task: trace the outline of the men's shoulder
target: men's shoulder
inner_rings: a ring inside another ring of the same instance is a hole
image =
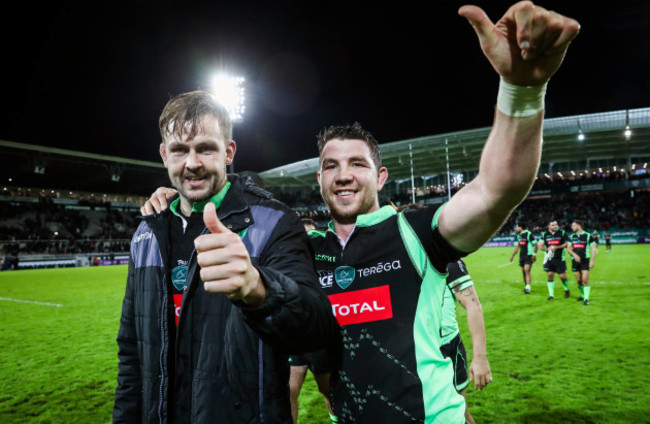
[[[423,223],[429,228],[437,226],[437,222],[434,222],[440,209],[443,205],[439,206],[426,205],[416,209],[406,209],[401,212],[407,220],[412,226],[417,223]]]
[[[229,175],[229,180],[232,184],[232,188],[237,189],[260,198],[269,199],[273,197],[271,193],[256,184],[250,176]]]
[[[233,185],[230,189],[238,190],[242,194],[244,202],[250,205],[259,205],[282,211],[286,213],[290,213],[295,214],[288,205],[273,197],[273,194],[259,186],[248,176],[244,177],[238,176],[229,176],[230,180]]]

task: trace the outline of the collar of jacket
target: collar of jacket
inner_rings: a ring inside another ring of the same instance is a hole
[[[236,174],[228,174],[228,181],[225,187],[211,199],[202,202],[201,211],[204,205],[209,201],[213,201],[217,207],[217,214],[220,221],[230,230],[238,233],[254,223],[253,217],[250,211],[250,206],[245,197],[245,193],[250,193],[257,197],[270,198],[271,194],[260,187],[254,184],[253,180],[248,176],[243,177]],[[142,217],[154,230],[160,230],[161,224],[167,222],[173,212],[170,207],[158,213]],[[170,205],[175,204],[179,199],[179,195],[177,194],[170,199]],[[220,199],[218,203],[214,202],[216,198]]]
[[[209,199],[198,202],[193,203],[192,208],[192,213],[202,213],[206,204],[210,202],[214,204],[216,210],[218,210],[231,185],[231,181],[226,181],[224,187],[216,194]],[[181,200],[179,195],[170,204],[169,208],[174,215],[181,217],[179,210]]]

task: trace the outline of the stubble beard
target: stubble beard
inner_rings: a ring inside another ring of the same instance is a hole
[[[342,224],[352,224],[356,223],[357,217],[360,215],[365,214],[370,212],[375,204],[374,199],[363,198],[357,207],[354,201],[352,204],[342,205],[336,202],[335,196],[332,192],[330,197],[321,196],[325,199],[330,199],[325,201],[330,211],[330,215],[335,222]],[[350,208],[346,207],[350,205]]]

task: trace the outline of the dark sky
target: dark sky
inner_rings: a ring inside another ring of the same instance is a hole
[[[447,1],[364,2],[214,1],[96,1],[33,2],[12,3],[13,11],[4,13],[0,33],[2,48],[2,111],[0,115],[0,139],[159,162],[157,118],[170,95],[206,87],[211,74],[222,70],[246,77],[247,110],[244,121],[235,125],[234,138],[238,143],[235,171],[260,171],[316,156],[315,135],[327,125],[360,122],[382,143],[491,125],[498,78],[481,52],[474,31],[456,11],[465,2]],[[596,6],[596,1],[550,1],[539,4],[580,20],[582,32],[570,47],[566,60],[549,85],[547,97],[547,118],[649,106],[650,102],[650,2],[621,0]],[[478,2],[495,22],[512,3],[492,0]]]

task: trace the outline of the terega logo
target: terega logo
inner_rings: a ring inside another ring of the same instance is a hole
[[[337,294],[328,296],[333,308],[333,313],[340,325],[347,325],[389,319],[393,317],[389,285],[385,285],[379,287]]]
[[[583,249],[587,246],[583,243],[573,243],[573,247],[579,249]]]
[[[348,266],[342,266],[337,268],[336,268],[334,272],[335,276],[335,280],[338,285],[343,289],[347,289],[353,281],[355,277],[355,268]]]
[[[554,239],[550,239],[552,240],[548,240],[547,243],[549,245],[558,245],[560,244],[560,240]]]

